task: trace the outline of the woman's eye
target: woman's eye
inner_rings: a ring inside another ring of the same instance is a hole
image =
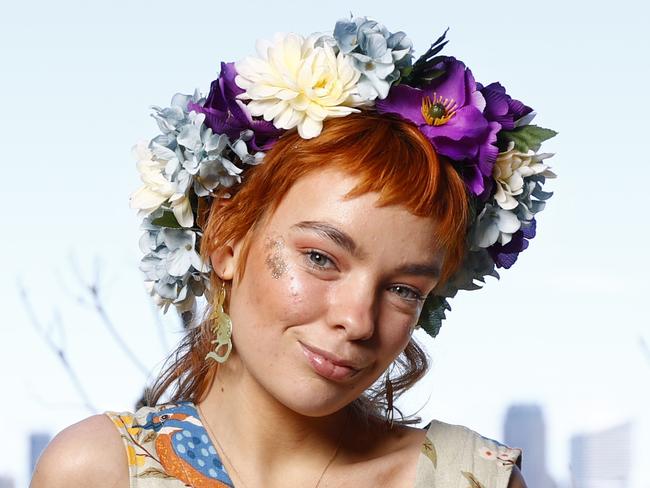
[[[411,301],[415,301],[419,302],[423,300],[422,294],[415,290],[409,287],[402,285],[396,285],[391,287],[392,291],[398,296],[403,299]]]
[[[315,268],[322,269],[329,269],[334,268],[334,264],[330,258],[322,252],[314,250],[311,250],[306,253],[306,257],[310,265]]]

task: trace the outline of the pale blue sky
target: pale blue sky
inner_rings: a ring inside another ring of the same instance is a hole
[[[560,178],[547,184],[556,193],[539,219],[539,235],[514,269],[504,272],[500,283],[491,280],[484,291],[459,295],[439,337],[430,347],[434,368],[410,403],[431,392],[432,399],[422,415],[468,426],[488,436],[501,439],[501,418],[510,402],[542,402],[549,430],[551,470],[557,477],[567,477],[567,440],[572,433],[607,426],[650,410],[650,369],[637,342],[641,334],[650,342],[650,323],[646,311],[650,264],[644,253],[650,236],[646,194],[650,171],[647,147],[650,105],[646,84],[650,75],[648,22],[650,11],[641,1],[623,0],[615,2],[519,1],[410,2],[362,1],[295,2],[115,1],[105,4],[67,0],[47,2],[41,0],[6,6],[0,20],[0,91],[4,218],[1,245],[4,279],[0,283],[0,386],[3,396],[0,416],[6,441],[0,448],[0,473],[10,473],[26,486],[26,432],[34,428],[55,431],[86,415],[61,367],[26,319],[18,298],[16,279],[26,284],[40,318],[47,322],[58,308],[66,323],[68,353],[99,410],[130,408],[144,380],[113,344],[91,311],[75,304],[75,282],[68,266],[71,253],[89,275],[96,257],[103,263],[106,301],[113,319],[151,368],[166,354],[154,326],[138,272],[138,220],[127,204],[128,194],[140,185],[129,148],[138,140],[156,134],[147,106],[166,104],[176,91],[207,90],[222,61],[237,60],[254,51],[254,40],[281,31],[307,32],[328,30],[347,12],[375,17],[393,30],[406,30],[420,53],[449,25],[447,52],[467,62],[479,82],[501,81],[511,94],[538,110],[537,123],[561,132],[545,149],[558,153],[550,162]],[[167,341],[179,338],[170,322]]]

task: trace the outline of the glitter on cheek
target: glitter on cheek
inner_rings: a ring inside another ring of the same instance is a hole
[[[274,238],[267,237],[265,241],[265,248],[268,253],[265,260],[267,266],[271,273],[272,279],[279,279],[285,274],[288,268],[283,256],[283,250],[285,246],[284,241],[282,237]]]

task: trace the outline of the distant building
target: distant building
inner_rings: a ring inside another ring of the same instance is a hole
[[[7,476],[4,476],[0,475],[0,488],[14,488],[15,486],[13,479]]]
[[[556,484],[548,473],[546,461],[546,429],[542,410],[540,406],[535,404],[513,405],[508,408],[504,423],[504,440],[510,447],[518,447],[523,449],[522,464],[522,472],[528,486],[532,488],[556,488]]]
[[[632,423],[627,423],[599,432],[577,435],[571,438],[571,470],[574,488],[628,488],[631,469],[632,447]]]
[[[29,459],[30,463],[29,466],[30,472],[29,470],[30,479],[32,474],[37,463],[39,457],[43,451],[50,441],[51,437],[48,433],[40,433],[31,433],[29,437]]]

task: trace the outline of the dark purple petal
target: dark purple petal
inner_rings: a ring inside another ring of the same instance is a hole
[[[227,122],[228,116],[227,111],[223,111],[212,108],[207,108],[193,102],[188,105],[188,110],[206,114],[205,124],[212,129],[214,133],[221,134],[225,133],[229,135],[227,130],[231,127]]]
[[[406,85],[397,85],[391,89],[387,98],[376,101],[376,108],[379,113],[394,113],[418,125],[425,124],[426,122],[421,110],[422,106],[422,102],[424,95],[423,91]]]
[[[221,72],[219,78],[212,82],[210,92],[203,106],[193,103],[188,106],[189,109],[206,115],[205,124],[218,134],[225,134],[232,139],[238,139],[243,130],[253,130],[253,137],[246,143],[251,151],[269,150],[282,133],[280,129],[275,128],[272,123],[262,120],[254,120],[243,102],[235,98],[245,91],[235,84],[237,74],[234,63],[221,63]]]
[[[227,63],[221,62],[221,71],[219,77],[211,83],[211,89],[203,107],[215,109],[222,111],[227,111],[229,100],[233,100],[239,95],[245,91],[235,84],[235,78],[237,74],[234,63]]]
[[[227,101],[224,95],[223,90],[223,80],[220,78],[215,79],[217,80],[212,81],[209,94],[205,102],[205,107],[211,109],[222,111],[227,111]]]
[[[245,90],[241,88],[235,83],[235,79],[238,73],[235,68],[235,63],[231,62],[229,63],[225,63],[221,62],[221,73],[219,77],[223,79],[223,91],[227,99],[233,99],[244,92]]]
[[[533,109],[525,105],[520,101],[512,99],[506,92],[505,88],[500,83],[496,82],[480,89],[486,101],[486,107],[484,113],[488,120],[498,122],[504,130],[510,130],[514,129],[514,124],[517,120],[531,112]]]
[[[495,144],[497,140],[497,133],[501,130],[501,126],[496,122],[490,122],[489,125],[488,135],[483,141],[480,147],[478,161],[478,165],[481,172],[485,177],[492,177],[493,170],[498,154],[498,149]]]
[[[510,268],[516,261],[520,252],[521,252],[527,248],[529,244],[528,240],[524,236],[524,232],[520,230],[513,234],[511,241],[507,245],[495,244],[487,249],[490,255],[495,262],[497,267]]]
[[[271,123],[260,119],[261,120],[251,120],[249,127],[253,132],[253,138],[248,143],[249,146],[256,151],[268,151],[277,141],[284,131],[277,128]]]
[[[452,99],[457,103],[458,107],[462,107],[471,102],[470,94],[476,89],[473,77],[470,72],[469,79],[466,75],[466,68],[464,64],[452,57],[448,57],[436,67],[446,70],[444,75],[434,80],[432,84],[424,89],[426,95],[432,96],[434,92],[440,97]],[[472,86],[467,86],[468,81],[471,82]]]
[[[484,112],[485,115],[488,120],[497,121],[501,122],[501,118],[506,123],[508,119],[504,117],[507,115],[509,107],[505,90],[499,83],[494,83],[482,89],[481,91],[486,101],[486,108]]]
[[[465,89],[466,91],[465,96],[466,104],[475,106],[475,100],[473,94],[477,92],[477,85],[475,80],[473,74],[468,67],[465,72]],[[481,110],[485,107],[480,106]],[[480,97],[481,99],[484,97]]]
[[[464,106],[458,110],[454,116],[445,124],[437,126],[431,126],[430,133],[432,137],[445,137],[457,141],[461,141],[469,140],[477,142],[486,137],[489,131],[488,123],[481,112],[477,108],[470,106]]]
[[[446,137],[436,136],[434,131],[434,137],[429,136],[433,131],[431,131],[431,126],[423,126],[419,129],[431,140],[432,144],[438,153],[457,161],[462,161],[466,159],[472,160],[472,164],[476,165],[476,160],[478,156],[479,149],[479,145],[474,141],[469,140],[465,141],[455,141]]]
[[[536,235],[536,221],[534,217],[528,224],[522,226],[523,237],[527,239],[531,239],[535,237]]]
[[[509,101],[509,110],[512,114],[515,121],[532,112],[533,110],[532,108],[527,106],[520,101],[510,98]]]
[[[487,178],[483,175],[483,188],[479,193],[475,193],[482,202],[487,202],[492,194],[494,186],[494,178]]]
[[[485,189],[485,179],[475,164],[467,162],[465,164],[461,165],[460,170],[461,175],[467,187],[473,195],[480,195]]]

